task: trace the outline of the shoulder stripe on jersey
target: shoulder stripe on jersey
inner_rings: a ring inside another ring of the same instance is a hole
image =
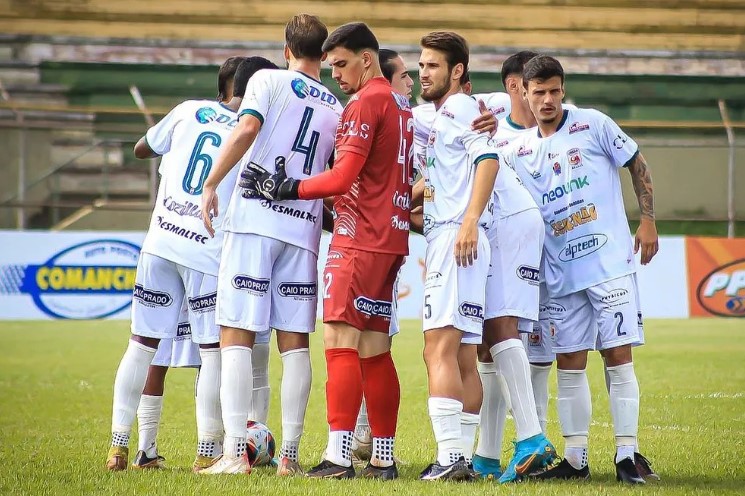
[[[264,117],[261,114],[261,113],[253,109],[246,109],[242,111],[241,111],[239,115],[238,116],[239,121],[241,117],[245,115],[251,115],[258,119],[263,126],[264,121]]]
[[[474,165],[478,165],[481,161],[489,159],[499,160],[498,154],[494,153],[486,153],[488,154],[483,154],[477,157],[474,161]]]

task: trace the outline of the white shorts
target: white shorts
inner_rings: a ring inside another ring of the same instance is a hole
[[[462,343],[467,344],[481,344],[484,314],[485,288],[490,255],[489,245],[485,232],[479,228],[478,257],[470,267],[458,267],[454,255],[454,247],[459,227],[441,229],[428,242],[425,259],[426,273],[424,293],[423,331],[452,326],[464,333]]]
[[[643,338],[640,334],[639,311],[636,293],[636,274],[631,274],[608,281],[578,292],[551,299],[549,310],[553,336],[553,353],[568,353],[585,350],[602,350],[630,344],[635,345],[641,344]]]
[[[520,334],[528,357],[529,363],[546,363],[555,361],[555,355],[552,350],[552,340],[550,328],[549,309],[549,299],[547,289],[545,283],[540,284],[539,318],[538,322],[531,322],[531,328],[529,332]]]
[[[199,367],[201,363],[199,352],[199,346],[191,340],[191,326],[188,320],[188,313],[186,300],[182,305],[176,336],[175,338],[164,339],[160,340],[158,347],[151,365],[165,367]]]
[[[543,219],[538,209],[531,209],[500,219],[496,219],[487,233],[491,250],[490,264],[486,287],[486,301],[485,318],[489,319],[506,316],[518,317],[522,323],[519,328],[524,332],[530,332],[532,327],[531,322],[537,322],[539,310],[539,271],[545,231]]]
[[[399,320],[397,310],[397,305],[399,292],[398,287],[400,280],[401,271],[406,261],[404,257],[404,260],[399,271],[395,282],[393,286],[393,294],[391,302],[391,311],[389,333],[389,337],[392,337],[398,334],[400,330]]]
[[[167,339],[176,337],[181,314],[182,304],[186,296],[188,307],[188,319],[191,326],[191,340],[198,344],[211,344],[219,342],[219,329],[215,322],[215,308],[217,280],[214,276],[202,273],[148,253],[140,253],[135,281],[131,317],[131,330],[133,334],[145,337]]]
[[[312,252],[275,239],[253,234],[225,232],[224,241],[218,279],[217,321],[219,325],[242,329],[260,333],[275,329],[292,332],[311,333],[315,328],[317,301],[317,255]]]

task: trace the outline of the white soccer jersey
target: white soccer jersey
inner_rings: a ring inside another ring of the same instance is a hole
[[[252,146],[244,157],[244,163],[253,162],[271,172],[275,172],[278,161],[284,161],[288,177],[303,179],[323,172],[333,152],[336,132],[342,108],[336,97],[320,82],[299,72],[279,70],[260,70],[250,79],[239,112],[240,117],[250,114],[262,121],[261,129]],[[305,201],[301,200],[272,202],[267,200],[246,199],[241,196],[240,187],[234,184],[236,191],[228,207],[224,226],[224,230],[239,233],[250,233],[273,238],[311,251],[317,255],[322,223],[322,200]]]
[[[516,170],[541,210],[546,229],[543,272],[551,297],[563,296],[636,271],[632,239],[623,204],[619,169],[629,162],[638,152],[638,145],[621,130],[612,119],[598,111],[591,109],[565,109],[563,118],[556,133],[546,138],[539,137],[537,129],[516,139],[508,152],[500,155]]]
[[[237,123],[237,113],[217,102],[205,100],[189,100],[178,105],[146,133],[146,140],[152,150],[163,157],[159,169],[161,179],[149,229],[142,247],[142,251],[210,275],[217,275],[222,243],[222,214],[214,219],[215,237],[211,239],[204,226],[201,216],[200,201],[203,185],[218,154],[219,148],[226,140]],[[230,198],[238,171],[233,171],[217,191],[218,201],[225,206]]]
[[[425,182],[424,209],[424,231],[427,236],[439,227],[448,224],[461,224],[473,190],[476,167],[480,161],[489,158],[498,159],[496,148],[491,144],[488,136],[471,130],[471,123],[479,114],[478,104],[472,97],[459,93],[450,96],[438,110],[429,135],[425,158],[426,166],[423,171]],[[478,223],[486,228],[491,222],[490,205],[484,211]]]

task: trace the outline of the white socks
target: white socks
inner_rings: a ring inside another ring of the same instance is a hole
[[[128,446],[129,437],[146,380],[149,367],[157,350],[130,339],[126,350],[119,365],[116,376],[114,386],[112,421],[112,446]]]
[[[530,364],[531,376],[537,415],[542,432],[546,435],[547,423],[547,413],[549,397],[548,386],[548,380],[551,369],[551,365],[545,366],[541,366]]]
[[[482,457],[496,460],[500,459],[503,441],[508,404],[504,391],[506,387],[502,378],[497,372],[496,365],[492,362],[478,362],[477,366],[483,387],[483,399],[480,414],[480,426],[476,454]]]
[[[310,391],[312,374],[310,357],[308,348],[290,350],[281,354],[283,369],[281,387],[282,433],[282,441],[280,453],[280,457],[286,457],[294,461],[298,461],[298,453]]]
[[[585,370],[559,370],[557,372],[558,380],[557,409],[563,435],[566,441],[565,458],[575,469],[580,469],[587,465],[587,453],[589,429],[592,412],[590,390]]]
[[[199,352],[201,360],[201,366],[196,385],[196,414],[198,441],[197,455],[213,458],[222,453],[223,424],[220,402],[221,367],[221,352],[219,348],[200,348]]]
[[[475,441],[480,419],[479,414],[463,412],[460,418],[462,437],[462,448],[464,457],[467,463],[471,463],[474,451]]]
[[[330,431],[326,453],[326,460],[341,466],[348,467],[352,465],[351,457],[352,441],[353,435],[352,431]]]
[[[157,454],[157,446],[156,442],[163,403],[163,396],[155,396],[143,394],[140,399],[139,406],[137,410],[138,428],[138,450],[143,450],[148,458],[154,458]]]
[[[263,343],[259,344],[255,344],[252,349],[252,368],[253,378],[252,409],[249,413],[249,419],[255,421],[265,424],[267,423],[270,397],[269,370],[269,356],[270,348],[268,343]]]
[[[516,426],[518,442],[542,433],[541,427],[538,420],[530,374],[530,367],[521,339],[506,339],[490,348],[490,352],[497,367],[498,373],[503,376],[508,388],[513,416]]]
[[[393,465],[395,460],[393,454],[395,439],[394,437],[378,438],[372,438],[372,447],[370,463],[374,466],[379,467],[388,467]]]
[[[242,346],[230,346],[221,349],[221,360],[222,358],[220,397],[222,408],[222,414],[225,433],[224,452],[227,457],[236,458],[245,454],[246,444],[248,412],[251,411],[253,382],[252,369],[252,349]]]
[[[633,362],[607,368],[610,381],[610,405],[611,415],[613,420],[617,446],[616,463],[627,457],[633,460],[638,430],[639,414],[639,400],[640,396],[638,383],[634,371]]]
[[[455,463],[458,459],[464,455],[462,447],[463,443],[460,417],[463,411],[463,406],[462,402],[450,398],[434,397],[430,397],[428,401],[428,408],[433,428],[435,439],[438,445],[437,461],[440,465],[447,466]]]

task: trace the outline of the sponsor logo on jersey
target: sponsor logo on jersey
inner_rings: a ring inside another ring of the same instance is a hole
[[[341,126],[341,137],[358,137],[367,140],[369,137],[370,125],[366,123],[358,123],[354,120],[347,121],[339,122],[339,126]]]
[[[397,214],[391,217],[391,225],[395,230],[410,231],[410,221],[400,218]]]
[[[332,94],[319,89],[314,86],[309,84],[301,78],[296,78],[291,81],[291,88],[294,94],[299,98],[304,99],[309,97],[312,98],[317,99],[330,105],[336,105],[338,102],[337,98]]]
[[[628,297],[629,293],[628,290],[621,288],[616,288],[608,291],[608,293],[600,298],[602,302],[611,306],[616,306],[628,303]]]
[[[566,312],[566,308],[562,305],[551,301],[547,306],[547,310],[548,310],[550,314],[558,315],[562,315]]]
[[[581,236],[572,240],[569,240],[559,254],[559,259],[564,262],[569,262],[583,257],[595,252],[605,245],[608,240],[607,236],[603,234],[592,234]]]
[[[475,320],[479,321],[483,321],[484,315],[483,306],[473,303],[467,302],[463,302],[459,307],[459,313],[463,316]]]
[[[537,285],[539,282],[539,269],[525,265],[520,265],[516,270],[517,276],[521,279],[530,283],[530,284]]]
[[[354,299],[354,306],[359,312],[369,316],[378,316],[386,318],[391,318],[392,306],[391,301],[375,300],[364,296],[360,296]]]
[[[291,217],[301,219],[313,224],[317,223],[317,216],[310,213],[310,212],[297,208],[281,204],[282,203],[275,203],[270,200],[262,199],[260,202],[261,206],[274,212]]]
[[[433,146],[436,140],[436,134],[437,134],[435,130],[430,131],[430,132],[428,136],[428,140],[427,145],[429,146]]]
[[[443,109],[441,113],[442,115],[451,119],[455,119],[455,118],[454,114],[446,109]]]
[[[570,193],[581,189],[590,185],[587,175],[577,179],[573,179],[564,185],[559,186],[548,192],[542,195],[542,201],[543,205],[550,203]]]
[[[504,106],[500,106],[498,107],[490,107],[489,109],[490,111],[495,117],[501,114],[506,112],[506,108]]]
[[[277,291],[281,297],[290,297],[295,299],[306,300],[311,299],[317,295],[317,286],[315,282],[304,283],[302,282],[283,282],[277,287]]]
[[[426,273],[425,282],[425,289],[429,289],[441,286],[443,282],[442,279],[442,273],[438,271],[434,271]]]
[[[405,211],[409,211],[411,207],[411,197],[408,191],[402,194],[397,191],[395,191],[392,200],[394,206],[401,209]]]
[[[244,274],[238,274],[232,278],[232,284],[234,288],[247,291],[258,296],[263,296],[267,294],[270,286],[270,281],[266,279],[255,278]]]
[[[433,228],[435,223],[434,218],[434,217],[430,215],[425,213],[423,216],[423,230],[424,234],[426,234]]]
[[[160,228],[164,230],[175,234],[186,239],[202,244],[206,244],[208,237],[202,234],[192,231],[186,229],[173,223],[167,221],[161,216],[157,216],[156,220]]]
[[[225,124],[229,127],[234,127],[238,122],[234,115],[233,116],[217,112],[217,111],[210,107],[201,107],[196,111],[195,116],[196,120],[201,124],[216,123]]]
[[[142,304],[149,307],[167,307],[171,305],[173,301],[172,296],[166,292],[148,289],[139,284],[135,284],[133,294],[133,298],[137,300]]]
[[[197,296],[193,298],[188,298],[188,304],[190,309],[194,312],[206,312],[211,311],[215,309],[216,302],[216,298],[217,292]]]
[[[598,217],[596,206],[592,203],[582,207],[565,218],[551,222],[554,236],[558,237],[563,235],[582,225],[595,221]]]
[[[510,141],[506,139],[498,141],[495,142],[493,139],[489,140],[492,145],[497,148],[501,148],[508,145]]]
[[[184,203],[180,203],[170,196],[163,199],[163,206],[169,211],[174,212],[180,216],[187,216],[202,219],[200,206],[189,201]]]
[[[557,156],[558,158],[558,153],[556,153],[548,152],[548,159],[550,160],[554,160]]]
[[[541,173],[537,170],[533,171],[530,174],[533,179],[538,179],[541,177]]]
[[[627,141],[627,137],[623,135],[619,134],[614,139],[613,144],[615,148],[619,150],[622,149]]]
[[[522,145],[518,148],[517,155],[518,157],[522,157],[530,155],[532,155],[533,151],[532,149],[527,148],[523,145]]]
[[[191,327],[189,323],[187,322],[181,322],[177,324],[177,329],[176,338],[184,338],[191,335]]]
[[[745,317],[745,257],[718,267],[702,279],[697,288],[696,292],[698,301],[703,308],[714,315],[730,317]]]
[[[104,318],[118,313],[130,306],[136,275],[136,266],[141,247],[123,240],[103,239],[74,244],[56,253],[40,264],[17,264],[0,266],[0,295],[26,294],[30,296],[35,306],[49,317],[63,319],[91,319]]]
[[[559,162],[554,162],[553,166],[552,167],[554,174],[558,176],[559,175],[561,174],[562,170],[561,166]]]
[[[329,251],[327,256],[327,260],[336,260],[341,259],[343,258],[343,254],[337,251]]]
[[[573,134],[579,132],[586,131],[584,130],[589,130],[590,127],[589,124],[577,122],[575,122],[570,125],[569,130],[569,134]]]
[[[579,148],[571,148],[567,153],[567,158],[570,165],[573,170],[582,166],[582,162],[581,155]]]

